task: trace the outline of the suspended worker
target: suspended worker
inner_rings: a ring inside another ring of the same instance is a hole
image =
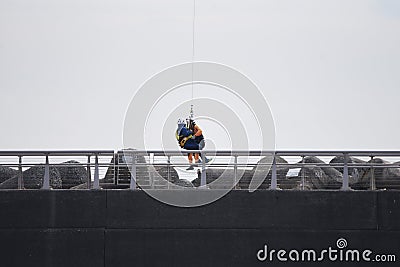
[[[205,146],[204,136],[203,136],[201,128],[198,126],[192,118],[187,118],[186,121],[186,125],[188,129],[192,132],[193,132],[195,138],[194,140],[203,148],[201,148],[202,150]],[[196,163],[202,162],[201,161],[201,159],[199,159],[199,154],[196,153],[194,156],[195,156],[195,159]],[[193,161],[192,160],[192,153],[189,153],[188,156],[189,162]],[[208,159],[206,159],[206,164],[208,161]]]
[[[181,148],[188,150],[202,150],[205,144],[203,135],[202,134],[202,130],[195,124],[193,120],[189,120],[187,125],[184,120],[180,119],[178,121],[178,128],[176,132],[176,137],[179,144]],[[191,166],[186,170],[193,170],[194,168],[192,152],[188,154],[188,160]],[[195,153],[195,164],[198,164],[200,162],[198,153]],[[192,130],[190,128],[192,124]]]

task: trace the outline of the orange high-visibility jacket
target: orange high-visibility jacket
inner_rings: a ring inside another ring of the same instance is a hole
[[[197,125],[195,125],[193,129],[193,132],[196,137],[200,136],[202,135],[202,131],[200,127]]]

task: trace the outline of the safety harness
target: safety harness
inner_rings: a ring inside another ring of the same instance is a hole
[[[184,135],[179,135],[178,133],[178,129],[176,132],[176,138],[181,148],[184,148],[185,145],[188,140],[192,138],[192,135],[190,135],[186,137],[182,136]]]

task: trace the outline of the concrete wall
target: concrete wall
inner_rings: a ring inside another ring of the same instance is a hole
[[[400,192],[340,192],[258,191],[251,193],[244,191],[234,191],[213,204],[197,208],[176,208],[158,202],[140,191],[109,190],[95,191],[0,191],[0,266],[273,266],[400,266]],[[330,247],[336,248],[336,241],[340,238],[346,239],[350,249],[370,249],[376,254],[394,254],[398,261],[394,263],[363,262],[358,265],[353,262],[327,261],[317,263],[301,262],[258,261],[256,253],[266,245],[271,249],[310,249],[321,250]],[[184,193],[177,189],[176,194]]]

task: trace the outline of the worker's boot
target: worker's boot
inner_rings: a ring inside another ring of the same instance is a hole
[[[211,161],[212,160],[206,157],[205,158],[205,163],[207,163]],[[198,162],[198,163],[202,163],[201,157]]]
[[[194,165],[192,164],[185,170],[194,170]]]

